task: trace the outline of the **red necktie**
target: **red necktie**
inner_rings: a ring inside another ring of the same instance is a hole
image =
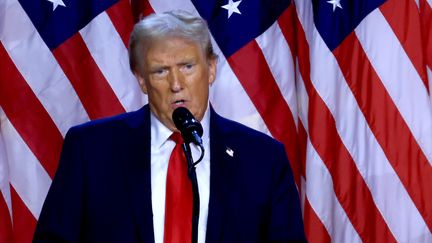
[[[177,143],[171,154],[168,167],[166,185],[165,217],[164,236],[164,243],[190,243],[192,236],[192,217],[193,197],[192,186],[188,176],[187,161],[181,147],[183,140],[180,133],[174,132],[169,138]]]

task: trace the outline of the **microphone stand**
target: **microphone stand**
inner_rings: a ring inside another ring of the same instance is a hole
[[[193,205],[192,226],[192,243],[197,243],[198,237],[198,224],[199,220],[200,202],[199,194],[197,177],[195,169],[195,166],[199,161],[195,163],[194,164],[189,143],[183,143],[182,146],[186,158],[188,163],[188,174],[190,181],[191,179],[193,194]],[[202,156],[204,152],[202,149]]]

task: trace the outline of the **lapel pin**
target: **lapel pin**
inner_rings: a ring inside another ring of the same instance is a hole
[[[234,152],[231,148],[227,147],[226,152],[229,156],[233,157],[234,153]]]

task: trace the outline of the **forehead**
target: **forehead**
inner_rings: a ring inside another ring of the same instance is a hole
[[[204,53],[199,43],[194,41],[183,38],[175,37],[166,37],[153,40],[148,46],[145,54],[145,58],[146,62],[164,62],[181,59],[185,59],[196,58],[201,59],[204,57]]]

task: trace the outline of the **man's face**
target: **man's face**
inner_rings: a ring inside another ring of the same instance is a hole
[[[143,52],[143,61],[140,68],[141,73],[136,72],[135,74],[144,93],[148,95],[150,108],[154,115],[166,126],[173,131],[176,130],[175,126],[172,120],[172,114],[175,109],[182,106],[190,110],[196,119],[201,120],[207,108],[209,89],[209,85],[213,83],[215,79],[216,69],[216,58],[208,60],[199,44],[180,38],[164,38],[155,41],[150,45],[146,52]]]

